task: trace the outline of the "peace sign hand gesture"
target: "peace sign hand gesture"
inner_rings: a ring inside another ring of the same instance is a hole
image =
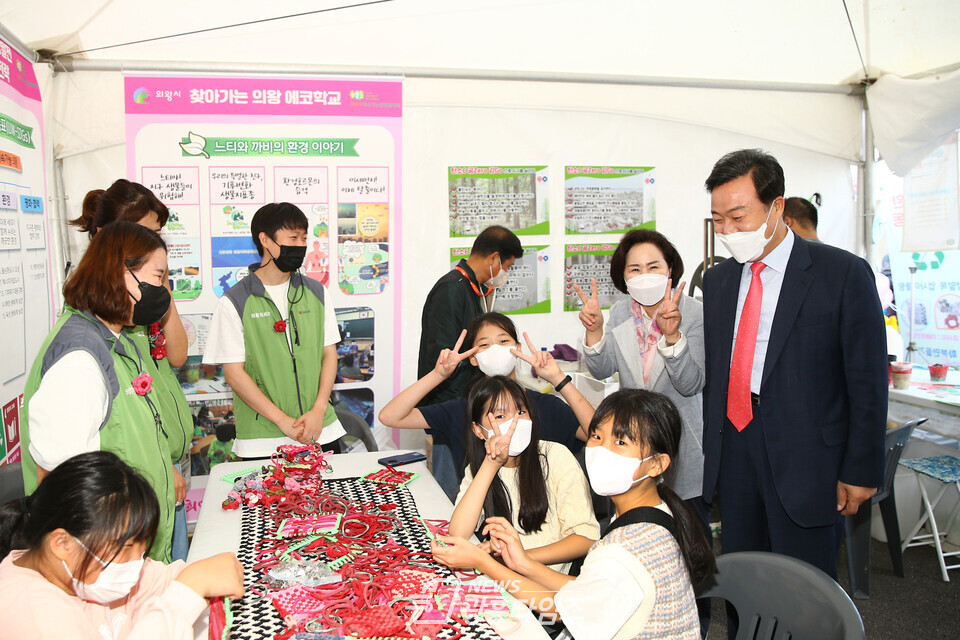
[[[520,417],[519,411],[514,417],[506,433],[501,434],[499,426],[496,423],[493,413],[488,413],[485,417],[482,427],[489,431],[493,431],[493,435],[487,438],[485,442],[485,449],[490,460],[501,466],[507,461],[509,454],[509,448],[510,442],[515,431]]]
[[[678,305],[683,293],[685,282],[681,282],[677,288],[675,293],[671,296],[672,284],[672,279],[668,279],[666,290],[663,300],[655,315],[657,324],[664,336],[668,345],[673,345],[679,340],[680,336],[679,328],[682,318]]]
[[[526,332],[524,332],[523,337],[530,351],[529,355],[516,349],[511,349],[511,353],[529,364],[535,369],[538,376],[555,386],[564,379],[566,374],[562,371],[550,352],[538,350]]]
[[[577,284],[573,285],[583,305],[578,317],[589,335],[599,338],[602,333],[603,323],[603,318],[600,306],[598,300],[596,279],[591,279],[591,296],[588,298]]]
[[[446,379],[455,372],[460,362],[472,356],[478,351],[478,347],[474,347],[465,352],[460,353],[460,349],[467,333],[467,331],[463,329],[453,349],[445,349],[440,352],[434,371],[438,373],[442,378]]]

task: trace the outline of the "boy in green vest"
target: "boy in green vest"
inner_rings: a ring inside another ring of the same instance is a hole
[[[337,370],[336,344],[340,339],[334,308],[328,305],[328,293],[321,283],[298,272],[306,253],[307,218],[299,208],[289,203],[270,203],[258,210],[251,223],[251,233],[262,262],[250,266],[250,275],[226,292],[219,302],[207,339],[203,362],[210,364],[222,364],[226,380],[233,390],[237,438],[232,452],[243,458],[269,457],[279,445],[321,443],[324,449],[339,452],[338,438],[346,434],[329,401]]]

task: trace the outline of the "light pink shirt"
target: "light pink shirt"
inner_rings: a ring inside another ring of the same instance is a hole
[[[13,551],[0,564],[0,602],[5,612],[0,629],[0,640],[30,638],[68,638],[80,640],[176,640],[193,638],[193,623],[207,606],[207,601],[187,586],[174,580],[186,565],[181,561],[168,565],[146,559],[140,580],[128,598],[107,606],[85,601],[73,595],[69,595],[34,570],[17,566],[13,561],[23,555],[25,551]]]

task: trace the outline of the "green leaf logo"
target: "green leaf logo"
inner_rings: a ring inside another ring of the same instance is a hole
[[[187,140],[189,141],[179,143],[183,151],[186,155],[193,156],[202,155],[206,158],[210,159],[210,155],[204,149],[206,142],[205,138],[192,132],[189,132]]]

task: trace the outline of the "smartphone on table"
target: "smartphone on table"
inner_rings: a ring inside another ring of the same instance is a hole
[[[407,452],[409,453],[397,454],[378,459],[378,463],[382,465],[394,467],[426,460],[426,456],[422,453],[418,452]]]

